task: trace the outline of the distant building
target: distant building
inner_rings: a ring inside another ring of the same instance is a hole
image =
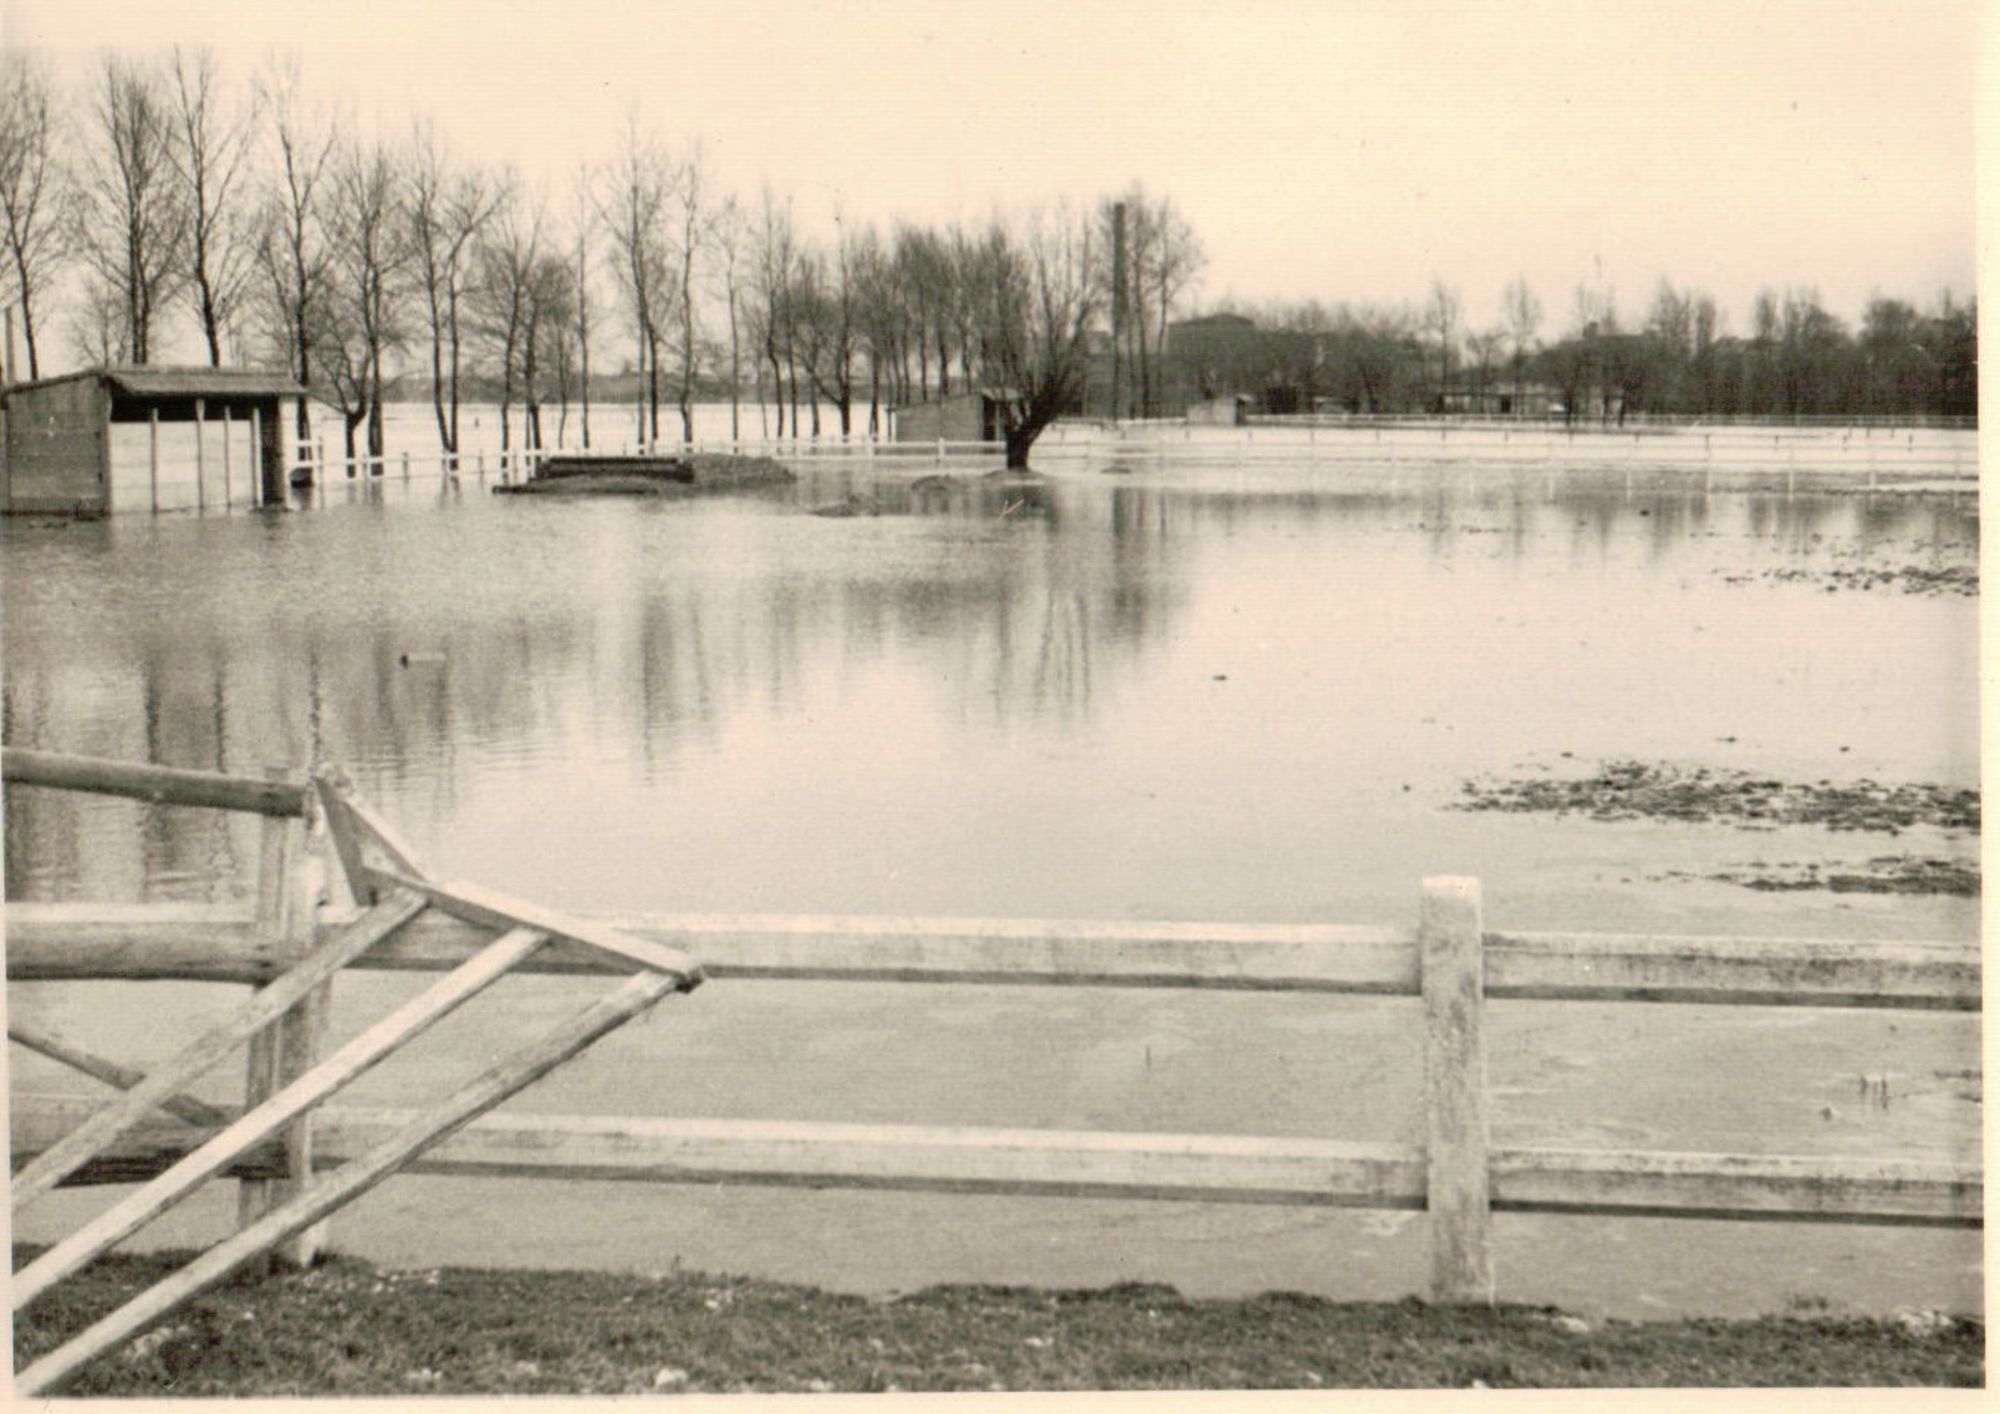
[[[1189,403],[1244,390],[1260,383],[1265,360],[1265,340],[1252,319],[1232,313],[1222,312],[1168,324],[1165,355],[1179,376]]]
[[[283,505],[294,453],[297,406],[306,391],[284,373],[247,369],[144,367],[106,367],[9,387],[0,393],[0,512],[98,515],[126,511]]]
[[[1463,384],[1454,387],[1444,395],[1442,411],[1448,414],[1494,417],[1544,418],[1562,415],[1562,397],[1557,389],[1545,382],[1525,380],[1517,386],[1510,373],[1494,374],[1479,386]]]
[[[891,440],[898,442],[990,442],[1004,440],[1004,403],[1009,395],[1006,389],[983,389],[891,408]]]
[[[1246,394],[1236,394],[1228,396],[1209,399],[1189,404],[1185,414],[1186,420],[1189,424],[1237,426],[1245,425],[1256,400]]]

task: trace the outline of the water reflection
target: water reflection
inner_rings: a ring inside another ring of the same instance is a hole
[[[1478,829],[1434,811],[1468,770],[1500,769],[1553,736],[1616,737],[1632,752],[1699,745],[1680,719],[1729,713],[1730,734],[1809,758],[1819,747],[1777,744],[1789,719],[1820,714],[1861,747],[1835,766],[1928,777],[1969,769],[1970,601],[1857,595],[1839,624],[1810,609],[1810,587],[1730,586],[1722,577],[1803,562],[1971,553],[1976,516],[1950,503],[1858,497],[1719,494],[1528,473],[1482,477],[1406,466],[1377,477],[1253,467],[1194,474],[1135,465],[1126,475],[1066,474],[1035,485],[839,468],[767,497],[654,505],[497,501],[477,488],[356,484],[306,514],[9,528],[5,549],[4,729],[7,741],[234,771],[303,760],[341,762],[421,840],[478,842],[490,878],[608,881],[637,907],[681,904],[648,880],[664,852],[703,861],[781,841],[820,852],[802,896],[891,907],[914,885],[853,835],[864,816],[883,857],[924,854],[943,821],[967,852],[934,864],[924,895],[992,895],[986,851],[997,840],[1058,837],[1045,817],[1062,809],[1078,833],[1060,888],[1020,880],[1010,912],[1127,911],[1147,899],[1171,915],[1181,862],[1227,842],[1238,885],[1213,885],[1213,906],[1286,911],[1257,881],[1349,846],[1414,878],[1444,837],[1479,855]],[[10,797],[5,823],[8,891],[15,896],[202,897],[245,885],[255,827],[241,820],[28,791]],[[1797,642],[1768,641],[1799,698],[1779,703],[1752,682],[1772,615],[1803,614]],[[1539,665],[1541,697],[1440,654],[1448,644],[1494,665]],[[1716,632],[1669,657],[1638,635],[1685,621]],[[872,513],[827,520],[804,510],[852,494]],[[1875,657],[1862,676],[1828,669],[1859,642]],[[1345,794],[1389,812],[1393,844],[1361,806],[1329,805]],[[1937,689],[1913,718],[1907,683]],[[1113,848],[1144,820],[1145,850]],[[1376,796],[1394,782],[1423,807]]]

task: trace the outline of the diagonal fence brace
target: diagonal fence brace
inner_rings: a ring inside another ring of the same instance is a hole
[[[28,1398],[47,1393],[98,1356],[119,1345],[185,1301],[205,1291],[272,1246],[301,1231],[358,1197],[467,1123],[492,1108],[683,985],[674,975],[638,974],[558,1028],[483,1074],[384,1142],[222,1242],[16,1375],[15,1394]]]
[[[422,897],[408,893],[395,896],[353,920],[298,964],[258,992],[220,1024],[124,1092],[12,1177],[12,1207],[15,1212],[51,1189],[194,1080],[283,1013],[341,967],[416,917],[428,906]]]
[[[518,928],[499,938],[303,1075],[233,1121],[183,1159],[14,1274],[11,1307],[19,1313],[46,1290],[140,1228],[300,1114],[350,1085],[398,1048],[486,989],[546,941],[544,934]]]

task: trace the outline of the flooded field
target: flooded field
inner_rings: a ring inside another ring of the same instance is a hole
[[[4,528],[5,741],[238,772],[307,760],[338,762],[443,872],[582,911],[796,912],[1407,923],[1424,874],[1479,875],[1491,927],[1966,940],[1977,933],[1977,665],[1974,498],[1705,491],[1683,476],[1447,467],[1107,466],[1068,456],[1030,493],[934,467],[814,470],[779,492],[649,505],[493,498],[479,482],[335,485],[307,512]],[[718,982],[616,1038],[517,1102],[553,1110],[1415,1139],[1414,1000]],[[1203,1292],[1287,1289],[1397,1297],[1422,1287],[1422,1222],[1400,1213],[398,1179],[338,1223],[340,1246],[385,1259],[728,1269],[876,1292],[947,1280],[1089,1283],[1144,1277]],[[1492,1012],[1496,1144],[1976,1157],[1981,1110],[1976,1016],[1515,1002]],[[1497,1221],[1502,1296],[1626,1314],[1774,1310],[1798,1294],[1863,1308],[1979,1305],[1978,1233],[1514,1216]],[[19,791],[5,813],[8,897],[210,898],[247,888],[255,826],[123,802]],[[124,1058],[160,1053],[228,1000],[217,988],[16,987],[11,1004]],[[515,980],[354,1091],[357,1104],[430,1094],[515,1032],[575,1005],[578,986]],[[1484,790],[1564,803],[1636,767],[1648,781],[1725,783],[1728,809],[1459,808]],[[379,976],[343,979],[335,1030],[351,1031],[411,983]],[[103,1194],[60,1195],[24,1214],[23,1238],[70,1223]],[[17,1090],[83,1084],[16,1052]],[[1813,888],[1870,872],[1957,888]],[[1884,801],[1887,815],[1825,816],[1795,802]],[[208,1230],[220,1202],[179,1214],[161,1241]],[[1888,1076],[1888,1104],[1863,1099],[1862,1077]],[[851,496],[861,515],[806,513]]]

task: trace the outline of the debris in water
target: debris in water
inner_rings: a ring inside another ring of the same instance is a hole
[[[1728,824],[1747,829],[1817,824],[1836,831],[1877,831],[1893,835],[1911,827],[1927,826],[1950,832],[1978,833],[1980,826],[1979,790],[1920,783],[1887,784],[1865,778],[1844,783],[1791,783],[1738,770],[1679,766],[1626,759],[1606,762],[1593,775],[1555,779],[1524,777],[1508,781],[1465,781],[1457,810],[1521,813],[1580,814],[1606,823],[1650,818]]]
[[[1763,892],[1825,891],[1845,894],[1979,896],[1983,889],[1978,861],[1904,855],[1875,857],[1863,862],[1828,865],[1812,862],[1789,863],[1757,861],[1747,868],[1696,875],[1677,870],[1653,877],[1662,880],[1698,878],[1733,884]]]

